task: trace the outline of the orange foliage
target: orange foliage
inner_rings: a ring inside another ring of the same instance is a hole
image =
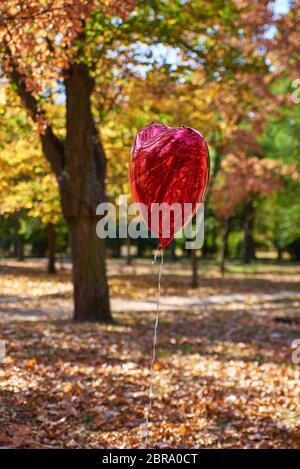
[[[2,61],[4,72],[12,72],[12,57],[18,72],[25,78],[28,91],[38,93],[42,92],[42,83],[41,78],[49,80],[55,80],[63,69],[67,69],[70,62],[74,57],[78,49],[76,42],[83,31],[86,23],[90,18],[93,12],[100,5],[98,0],[52,0],[28,0],[24,2],[20,0],[7,0],[0,5],[0,16],[1,20],[0,31],[0,43],[4,45]],[[100,3],[105,13],[116,14],[124,18],[135,6],[134,0],[125,1],[111,0],[105,0]]]
[[[213,197],[216,207],[216,212],[219,219],[226,219],[233,215],[235,209],[239,204],[247,202],[251,200],[255,194],[259,194],[270,195],[283,184],[283,176],[288,176],[294,179],[298,179],[299,175],[294,164],[288,165],[279,160],[275,160],[268,158],[260,158],[256,156],[248,156],[242,152],[238,152],[235,154],[229,153],[222,162],[222,175],[215,189]]]

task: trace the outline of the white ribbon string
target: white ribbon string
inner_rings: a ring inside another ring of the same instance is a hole
[[[157,336],[158,325],[159,317],[160,299],[161,285],[161,281],[163,265],[163,250],[158,251],[161,255],[161,260],[159,270],[158,282],[157,299],[157,303],[156,316],[154,326],[153,342],[152,357],[150,369],[150,380],[149,395],[148,393],[149,399],[148,406],[146,409],[146,418],[145,423],[146,427],[145,436],[145,446],[148,447],[149,433],[149,420],[152,407],[153,392],[154,376],[154,366],[156,358]],[[154,256],[153,265],[156,261],[157,257],[157,252],[155,252]]]

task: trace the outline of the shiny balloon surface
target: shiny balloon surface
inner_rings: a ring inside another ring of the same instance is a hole
[[[205,139],[199,132],[191,128],[182,126],[174,128],[158,123],[153,123],[139,130],[132,147],[129,177],[133,200],[138,204],[142,217],[146,224],[160,241],[159,249],[166,247],[172,240],[176,234],[193,216],[197,207],[196,203],[203,202],[209,178],[209,153]],[[160,214],[154,213],[154,207],[163,204],[160,208]]]

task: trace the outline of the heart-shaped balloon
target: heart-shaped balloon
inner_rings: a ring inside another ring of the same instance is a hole
[[[129,175],[132,197],[139,207],[143,219],[152,232],[160,241],[159,249],[166,247],[172,240],[178,231],[191,220],[197,208],[197,203],[202,202],[206,191],[209,177],[209,154],[206,142],[202,135],[197,131],[191,128],[182,126],[174,128],[158,123],[152,123],[138,132],[131,150],[131,159]]]

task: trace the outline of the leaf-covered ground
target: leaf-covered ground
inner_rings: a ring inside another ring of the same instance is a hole
[[[300,366],[292,363],[291,340],[300,337],[299,292],[300,268],[292,265],[256,265],[247,269],[232,265],[228,274],[222,279],[214,266],[202,267],[198,290],[189,289],[189,269],[188,265],[170,264],[165,266],[161,295],[195,298],[207,298],[211,295],[227,295],[227,301],[179,309],[165,308],[160,314],[158,341],[158,359],[155,366],[155,392],[151,417],[149,445],[153,447],[189,448],[196,447],[227,448],[298,448],[300,443],[300,419],[299,388]],[[0,266],[0,338],[6,341],[7,355],[4,363],[0,365],[0,447],[89,447],[93,448],[138,447],[143,445],[144,409],[148,402],[149,364],[151,358],[154,311],[118,310],[115,314],[116,323],[111,326],[88,324],[73,324],[70,320],[72,302],[68,268],[54,277],[43,274],[41,262],[25,262],[1,261]],[[153,299],[156,293],[157,267],[146,261],[129,267],[117,262],[109,263],[110,285],[115,304],[122,299]],[[246,294],[242,301],[229,300],[234,293]],[[285,292],[283,299],[271,295]]]

